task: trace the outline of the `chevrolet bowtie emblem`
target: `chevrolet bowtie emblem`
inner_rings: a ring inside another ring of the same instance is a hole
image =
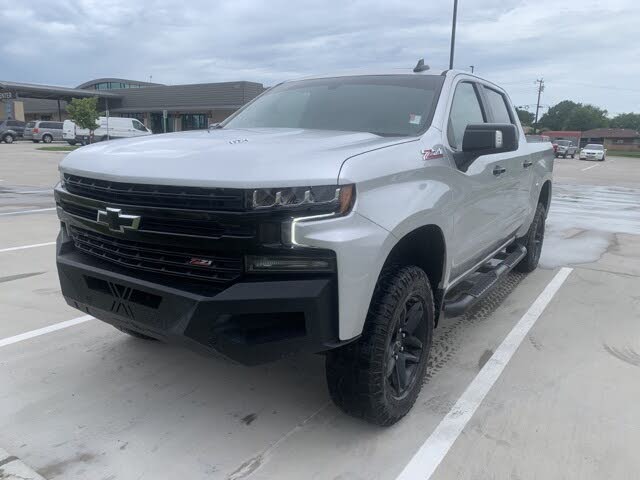
[[[110,230],[115,231],[124,232],[124,229],[138,229],[140,224],[141,217],[137,215],[128,215],[122,213],[121,209],[107,207],[106,210],[98,210],[97,217],[97,222],[108,226]]]

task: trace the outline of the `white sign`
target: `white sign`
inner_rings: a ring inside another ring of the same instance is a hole
[[[165,110],[163,110],[163,118],[166,120],[168,116],[168,112],[165,108]]]

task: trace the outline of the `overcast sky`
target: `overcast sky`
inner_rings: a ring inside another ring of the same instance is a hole
[[[398,0],[372,1],[356,0],[290,1],[272,0],[146,1],[118,0],[80,1],[0,0],[0,79],[69,86],[100,77],[119,77],[171,84],[247,80],[269,84],[302,75],[355,68],[410,67],[422,56],[433,68],[446,68],[448,64],[452,0]],[[536,104],[535,78],[545,78],[546,87],[541,104],[552,105],[564,99],[599,105],[612,114],[640,110],[640,4],[639,0],[460,0],[455,68],[466,69],[475,64],[476,72],[505,86],[517,106]]]

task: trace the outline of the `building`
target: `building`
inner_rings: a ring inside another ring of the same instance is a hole
[[[222,121],[232,113],[265,90],[262,84],[244,81],[178,85],[170,85],[116,78],[100,78],[83,83],[75,88],[71,88],[0,81],[0,95],[5,94],[5,108],[0,109],[0,118],[12,118],[25,121],[36,120],[63,120],[67,118],[65,106],[71,99],[91,96],[98,98],[100,111],[108,110],[110,116],[128,117],[137,118],[155,133],[200,129],[207,128],[208,124]]]
[[[640,132],[631,129],[609,128],[599,128],[586,131],[582,133],[582,146],[591,143],[603,144],[605,148],[609,150],[630,151],[640,151]]]
[[[578,131],[552,131],[551,130],[547,131],[541,132],[541,134],[549,136],[551,141],[562,140],[567,140],[572,141],[574,145],[579,146],[581,141],[582,132]]]

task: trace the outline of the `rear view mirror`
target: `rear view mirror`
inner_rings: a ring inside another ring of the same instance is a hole
[[[466,127],[463,139],[462,150],[466,155],[474,159],[482,155],[509,152],[517,150],[519,143],[517,128],[512,124],[494,124],[486,123],[484,124],[471,124]]]

